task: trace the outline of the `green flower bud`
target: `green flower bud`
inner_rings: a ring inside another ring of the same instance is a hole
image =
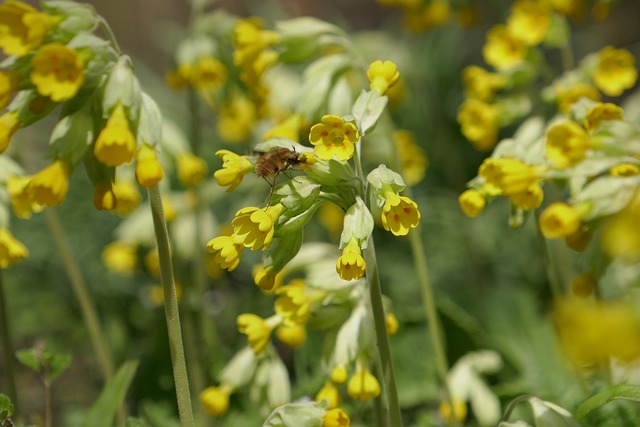
[[[45,12],[52,15],[57,15],[64,18],[57,26],[56,31],[61,31],[67,34],[76,34],[80,32],[86,31],[90,32],[96,28],[98,24],[98,17],[94,8],[90,4],[80,3],[73,1],[65,1],[60,0],[56,1],[46,1],[42,3],[42,7]]]
[[[257,365],[255,353],[251,348],[247,346],[236,353],[233,357],[222,370],[219,375],[220,383],[227,384],[236,389],[244,386],[252,380]]]
[[[376,199],[378,205],[381,206],[385,204],[386,198],[385,193],[390,191],[396,194],[402,191],[405,187],[404,181],[400,175],[387,167],[383,164],[369,173],[367,176],[367,180]]]
[[[294,426],[317,427],[321,427],[323,423],[323,418],[327,409],[328,402],[324,399],[319,402],[307,401],[309,402],[296,402],[287,404],[277,408],[270,414],[263,425],[263,427],[287,427]]]
[[[374,226],[374,221],[370,212],[360,197],[356,197],[356,202],[346,212],[343,223],[343,230],[341,235],[339,249],[343,249],[349,242],[353,236],[357,239],[362,249],[366,248],[367,241],[373,230]]]
[[[111,69],[104,91],[102,106],[104,117],[108,117],[113,108],[120,104],[124,106],[129,113],[129,118],[137,118],[140,107],[141,99],[141,91],[139,83],[132,70],[130,57],[125,56],[121,56]]]
[[[150,96],[143,92],[141,106],[137,137],[138,139],[138,145],[145,143],[155,147],[160,142],[162,130],[162,116],[156,103]]]
[[[344,322],[336,337],[332,362],[332,366],[343,365],[347,366],[353,361],[362,350],[367,348],[367,344],[371,338],[368,324],[367,311],[364,305],[360,302],[353,310],[348,320]]]

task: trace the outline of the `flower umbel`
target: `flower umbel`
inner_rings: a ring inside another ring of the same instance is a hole
[[[57,43],[51,43],[41,47],[31,60],[32,71],[29,78],[36,88],[39,94],[49,97],[55,102],[59,102],[67,100],[74,97],[84,82],[84,61],[76,51],[64,45]]]
[[[359,134],[356,127],[353,123],[345,123],[341,117],[333,115],[324,115],[320,122],[311,127],[309,138],[310,143],[314,146],[314,154],[322,160],[329,160],[334,157],[340,161],[346,161],[352,157],[355,149],[354,144],[359,140]]]

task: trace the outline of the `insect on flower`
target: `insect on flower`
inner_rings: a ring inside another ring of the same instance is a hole
[[[256,174],[266,180],[271,187],[270,200],[273,193],[276,178],[281,173],[296,167],[301,163],[300,154],[293,150],[285,147],[281,147],[260,154],[255,166]]]

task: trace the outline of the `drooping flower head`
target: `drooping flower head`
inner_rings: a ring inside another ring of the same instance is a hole
[[[334,157],[340,161],[346,161],[352,157],[355,149],[354,144],[359,140],[359,134],[356,126],[352,123],[345,123],[341,117],[333,115],[326,115],[322,117],[321,122],[313,125],[310,131],[309,138],[310,143],[314,146],[314,154],[319,158],[323,160],[329,160]]]
[[[294,280],[289,284],[278,289],[275,294],[279,296],[274,304],[275,312],[284,319],[284,323],[290,325],[301,325],[305,323],[311,314],[310,307],[310,298],[306,295],[304,282],[300,280]]]
[[[246,335],[248,343],[256,355],[260,354],[265,348],[269,342],[271,333],[280,322],[280,319],[275,316],[265,319],[251,313],[247,313],[237,316],[237,324],[239,332]]]
[[[638,72],[635,66],[635,58],[629,51],[622,49],[616,49],[611,46],[607,46],[598,53],[598,63],[593,77],[595,83],[602,92],[610,96],[618,96],[625,90],[634,86],[638,76]]]
[[[620,107],[612,103],[601,103],[597,103],[588,110],[585,119],[585,126],[588,131],[592,131],[598,128],[604,121],[623,120],[623,109]]]
[[[348,281],[358,279],[364,276],[366,268],[366,264],[361,251],[360,245],[357,238],[354,235],[343,249],[343,253],[339,258],[336,264],[336,269],[341,278]]]
[[[233,190],[241,183],[244,176],[254,170],[254,166],[245,156],[241,156],[228,150],[218,150],[215,154],[223,160],[222,168],[214,172],[214,177],[219,185],[224,186],[229,186],[226,191],[228,192]]]
[[[68,190],[69,167],[64,160],[58,159],[53,162],[34,176],[27,185],[27,191],[31,200],[40,205],[44,205],[51,207],[61,204],[65,197]]]
[[[406,236],[412,228],[416,228],[420,221],[421,215],[415,202],[406,196],[401,196],[392,192],[385,193],[386,199],[382,209],[382,224],[385,230],[389,231],[396,236]]]
[[[20,123],[18,119],[18,115],[17,111],[12,111],[5,113],[0,116],[0,154],[4,152],[7,148],[13,136],[20,126]]]
[[[315,398],[316,401],[320,401],[325,398],[329,404],[329,409],[335,408],[339,407],[342,403],[342,398],[339,390],[337,386],[331,381],[327,381],[323,387],[319,390]]]
[[[371,63],[367,71],[367,76],[370,83],[370,88],[377,91],[380,95],[384,95],[388,89],[396,84],[400,78],[400,74],[395,63],[391,61],[385,61],[377,60]]]
[[[484,209],[486,205],[486,201],[485,197],[483,193],[477,190],[473,189],[468,189],[461,194],[458,199],[459,204],[461,209],[466,216],[472,218],[478,216]]]
[[[512,35],[528,45],[537,45],[544,39],[551,22],[551,9],[545,3],[532,0],[518,0],[511,6],[511,13],[507,21],[507,27]]]
[[[84,73],[84,62],[81,56],[73,49],[59,43],[50,43],[41,47],[36,53],[31,60],[31,64],[32,70],[30,75],[30,79],[39,94],[51,98],[52,101],[57,102],[65,101],[74,97],[84,82],[85,78]]]
[[[111,182],[107,182],[103,183],[99,183],[94,186],[94,190],[93,201],[94,207],[99,210],[105,210],[110,211],[116,209],[117,199]]]
[[[601,97],[600,93],[595,86],[585,83],[577,83],[567,87],[559,86],[556,90],[557,101],[559,110],[566,113],[570,113],[572,105],[584,97],[594,101],[600,101]]]
[[[0,110],[2,110],[8,105],[15,94],[17,89],[18,84],[18,80],[17,76],[13,73],[9,71],[4,70],[0,70]]]
[[[350,427],[350,419],[346,413],[340,408],[334,408],[328,410],[325,415],[323,419],[323,423],[322,427]]]
[[[14,214],[19,218],[27,219],[31,217],[32,212],[38,212],[43,208],[31,199],[27,190],[28,184],[32,178],[31,176],[11,176],[7,178],[7,190],[11,199]]]
[[[42,44],[46,36],[55,23],[55,19],[51,16],[41,12],[26,3],[14,0],[7,0],[4,4],[0,5],[0,46],[6,55],[24,56]]]
[[[129,121],[121,104],[118,104],[112,112],[105,126],[99,134],[94,147],[94,154],[97,160],[108,166],[115,167],[131,161],[136,151],[136,140],[130,128]]]
[[[113,184],[112,188],[117,201],[115,210],[119,216],[126,216],[135,210],[139,204],[141,199],[140,193],[134,183],[130,181],[120,181]]]
[[[11,234],[9,230],[3,227],[0,227],[0,268],[5,269],[14,265],[22,261],[28,257],[29,253],[26,247]]]
[[[489,185],[493,186],[500,190],[502,195],[509,196],[526,191],[539,182],[541,174],[540,168],[528,165],[518,159],[504,157],[506,158],[487,158],[479,168],[479,175],[483,177]]]
[[[229,271],[233,271],[240,263],[242,251],[244,248],[244,238],[233,234],[230,236],[219,236],[209,241],[206,246],[209,252],[215,254],[215,261],[220,267]]]
[[[239,210],[232,222],[235,234],[243,239],[244,246],[253,250],[261,249],[266,250],[269,246],[273,237],[275,224],[279,216],[284,211],[284,207],[281,203],[264,209],[253,207],[247,207]]]
[[[583,160],[587,152],[591,147],[589,136],[585,130],[579,125],[572,121],[566,121],[552,125],[547,131],[545,145],[545,152],[546,156],[553,165],[558,168],[564,168],[572,166]]]
[[[276,330],[276,338],[284,344],[290,348],[295,349],[301,347],[307,339],[307,334],[306,330],[305,325],[292,324],[294,325],[281,324]]]
[[[463,70],[462,79],[465,91],[465,97],[469,99],[475,99],[486,102],[490,101],[493,97],[496,91],[500,89],[504,83],[504,79],[498,74],[490,72],[479,66],[472,65],[467,67]]]
[[[498,24],[494,26],[487,34],[487,39],[486,43],[483,47],[483,54],[485,62],[500,70],[507,70],[516,66],[522,63],[527,52],[527,47],[520,39],[516,38],[506,26]]]
[[[228,411],[229,405],[229,398],[232,388],[227,384],[222,384],[217,387],[212,386],[208,387],[201,392],[199,396],[199,401],[206,412],[211,415],[218,417],[223,415]]]
[[[579,230],[581,218],[579,211],[573,207],[563,202],[556,202],[546,208],[539,218],[540,229],[543,235],[547,238],[554,238],[565,237],[573,234]]]
[[[158,160],[156,151],[153,147],[147,144],[142,144],[136,155],[136,179],[139,185],[144,188],[151,188],[161,181],[164,175],[164,171]]]
[[[352,399],[361,400],[365,400],[377,397],[380,393],[380,385],[376,377],[372,375],[368,369],[363,367],[363,368],[358,369],[349,381],[347,387],[347,393]]]

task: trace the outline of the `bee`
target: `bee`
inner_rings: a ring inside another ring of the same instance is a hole
[[[300,154],[288,148],[278,148],[261,154],[256,163],[255,168],[256,174],[268,181],[268,178],[273,178],[273,182],[275,182],[275,178],[281,173],[294,168],[300,164]]]

